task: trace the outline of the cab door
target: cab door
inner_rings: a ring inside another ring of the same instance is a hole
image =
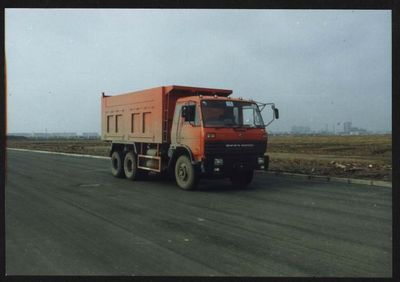
[[[172,127],[171,138],[171,143],[177,146],[179,145],[187,147],[190,149],[196,159],[200,158],[201,126],[200,121],[199,108],[197,103],[192,101],[176,104]],[[195,114],[194,121],[185,121],[185,118],[182,117],[182,106],[188,106],[193,104],[195,107]]]

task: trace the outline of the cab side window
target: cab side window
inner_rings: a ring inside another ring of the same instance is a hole
[[[173,119],[173,124],[178,124],[182,125],[184,123],[189,123],[189,122],[185,121],[181,116],[181,112],[183,104],[176,104],[175,111]],[[195,126],[200,126],[200,121],[199,108],[195,102],[189,102],[184,105],[195,105],[195,118],[194,122],[191,122],[192,125]]]
[[[187,105],[194,105],[195,107],[195,118],[193,123],[192,121],[192,125],[196,126],[200,126],[200,118],[199,109],[198,105],[194,102],[188,102]]]

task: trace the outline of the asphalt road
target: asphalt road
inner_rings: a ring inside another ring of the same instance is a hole
[[[109,172],[109,160],[13,151],[8,150],[6,189],[6,275],[163,275],[218,276],[301,276],[387,277],[392,275],[392,215],[391,188],[332,183],[322,183],[257,174],[250,188],[246,190],[233,190],[227,180],[201,181],[200,190],[191,192],[181,190],[172,182],[158,179],[136,182],[113,178]]]

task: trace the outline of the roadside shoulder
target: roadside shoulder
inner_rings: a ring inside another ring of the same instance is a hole
[[[391,188],[392,187],[392,183],[391,182],[376,180],[357,179],[351,178],[343,178],[326,176],[312,175],[294,173],[275,171],[260,171],[260,173],[283,177],[289,177],[301,179],[313,180],[325,182],[347,183],[352,184],[358,184],[374,186],[381,187],[387,187]]]
[[[7,148],[7,150],[15,151],[30,152],[46,154],[63,155],[67,156],[84,157],[88,158],[105,159],[110,159],[109,157],[92,155],[79,154],[60,152],[51,151],[33,150],[29,149],[13,148]]]

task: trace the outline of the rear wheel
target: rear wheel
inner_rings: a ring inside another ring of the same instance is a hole
[[[124,160],[124,164],[123,166],[126,177],[127,178],[131,180],[136,180],[140,179],[143,175],[143,172],[139,169],[137,167],[137,162],[136,157],[133,152],[128,152],[125,156]]]
[[[123,167],[123,159],[124,155],[123,152],[118,151],[114,151],[111,156],[111,172],[114,177],[121,178],[125,177],[125,175]]]
[[[231,180],[233,187],[238,188],[246,188],[251,182],[253,178],[254,172],[255,171],[251,170],[249,171],[242,172],[231,176]]]
[[[185,155],[181,155],[177,160],[175,166],[175,177],[177,185],[182,189],[187,190],[191,190],[195,189],[197,185],[199,180],[199,176],[197,172],[191,163],[190,159]]]

